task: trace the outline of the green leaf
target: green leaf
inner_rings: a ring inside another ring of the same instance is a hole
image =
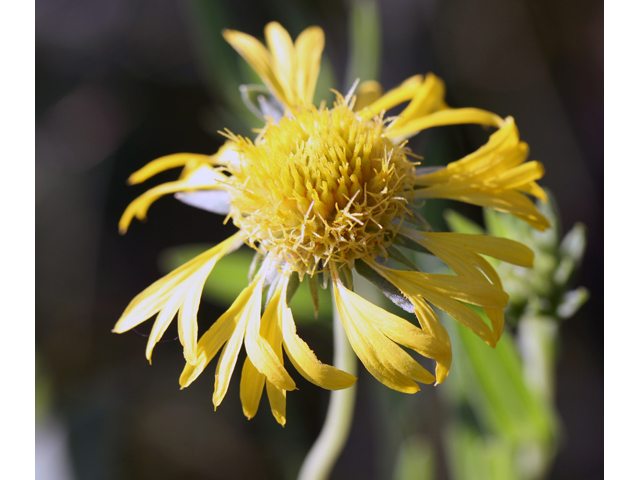
[[[459,233],[472,234],[485,234],[484,230],[481,226],[454,210],[448,209],[443,212],[443,215],[447,224],[451,231]]]
[[[410,249],[417,252],[426,254],[431,255],[431,252],[427,249],[413,240],[400,234],[397,234],[394,240],[394,244],[398,246]]]
[[[410,313],[414,313],[415,309],[413,305],[404,295],[401,291],[385,278],[379,274],[372,268],[363,261],[358,259],[355,262],[356,271],[364,278],[370,282],[375,286],[388,298],[397,306]]]
[[[400,250],[393,245],[391,245],[385,248],[390,258],[401,264],[414,271],[420,271],[419,267],[408,257]]]
[[[413,436],[404,440],[400,446],[397,457],[393,479],[396,480],[431,480],[436,478],[436,462],[433,450],[427,440],[418,436]]]
[[[457,372],[462,377],[459,382],[454,382],[460,390],[457,395],[462,396],[468,401],[482,427],[488,432],[505,437],[517,444],[536,443],[551,446],[557,428],[556,419],[551,406],[543,402],[541,398],[529,389],[525,383],[521,361],[510,332],[505,331],[494,350],[489,347],[467,328],[453,321],[449,318],[453,328],[448,328],[454,346],[453,373]],[[484,313],[478,312],[486,320]]]
[[[456,424],[447,431],[446,442],[449,464],[453,480],[515,480],[521,478],[517,472],[514,448],[506,439],[494,436],[484,436],[474,429],[462,424]]]

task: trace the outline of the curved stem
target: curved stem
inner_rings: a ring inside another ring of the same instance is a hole
[[[332,391],[325,423],[319,436],[304,461],[297,480],[327,480],[336,462],[344,447],[350,431],[355,403],[356,389],[355,385],[343,390]],[[333,308],[334,362],[334,366],[350,374],[356,375],[357,362],[355,354],[347,338],[338,313],[334,299]]]

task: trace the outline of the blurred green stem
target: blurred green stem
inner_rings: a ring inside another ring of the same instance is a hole
[[[335,464],[344,447],[351,428],[356,395],[356,386],[342,390],[332,391],[325,423],[319,436],[304,461],[297,480],[324,480],[328,479]],[[338,313],[334,299],[333,310],[334,366],[355,376],[357,366],[355,354],[347,338]]]
[[[347,92],[357,78],[362,81],[377,80],[379,74],[381,50],[381,34],[379,9],[376,0],[351,0],[350,5],[350,44],[348,68],[345,88]]]

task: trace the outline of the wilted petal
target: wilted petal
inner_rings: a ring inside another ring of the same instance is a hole
[[[374,305],[347,289],[334,279],[334,295],[339,314],[350,342],[358,356],[370,373],[382,383],[393,389],[407,393],[415,393],[420,389],[413,379],[422,383],[433,383],[436,379],[401,348],[372,325],[389,321],[389,317],[393,315],[381,308]],[[377,319],[372,322],[372,317]]]

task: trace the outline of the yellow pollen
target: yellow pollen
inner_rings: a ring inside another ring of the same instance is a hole
[[[380,118],[362,122],[340,98],[334,109],[308,107],[289,117],[284,117],[277,123],[269,122],[255,143],[248,139],[229,135],[241,160],[230,167],[231,217],[235,225],[247,234],[250,242],[258,242],[275,254],[301,275],[327,269],[330,261],[351,264],[355,259],[385,254],[384,250],[393,240],[399,225],[392,219],[405,216],[413,185],[413,164],[405,157],[408,149],[394,144],[383,136],[385,126]]]

